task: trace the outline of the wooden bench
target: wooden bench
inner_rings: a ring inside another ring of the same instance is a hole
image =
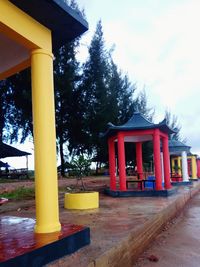
[[[134,183],[132,184],[136,183],[140,185],[139,188],[141,190],[143,190],[145,188],[146,182],[149,182],[153,184],[153,189],[155,189],[155,180],[151,179],[150,180],[145,179],[141,180],[126,180],[126,186],[128,190],[129,186],[127,185]]]
[[[9,171],[5,172],[7,171],[1,171],[0,176],[3,177],[9,178],[12,179],[19,179],[20,177],[24,177],[29,178],[28,175],[28,169],[26,168],[21,168],[19,169],[9,169]]]

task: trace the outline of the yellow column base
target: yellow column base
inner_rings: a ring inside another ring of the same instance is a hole
[[[67,209],[75,209],[79,210],[94,209],[99,207],[99,192],[83,192],[81,193],[65,193],[64,207]]]
[[[61,228],[61,226],[59,222],[57,224],[41,225],[37,225],[37,224],[36,222],[35,229],[35,233],[49,233],[60,232]]]

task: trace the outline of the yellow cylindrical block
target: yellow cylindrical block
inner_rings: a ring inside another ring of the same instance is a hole
[[[34,136],[35,167],[35,181],[36,203],[36,221],[35,232],[40,233],[47,233],[59,231],[61,228],[59,220],[58,191],[57,171],[56,162],[56,145],[55,122],[54,94],[53,85],[53,55],[47,51],[41,49],[37,49],[32,52],[31,60],[32,72],[32,94],[33,114]]]
[[[194,156],[191,157],[192,172],[192,179],[197,179],[197,168],[196,157]]]
[[[85,192],[81,193],[65,193],[64,207],[67,209],[76,209],[81,210],[90,209],[94,209],[99,207],[99,192]]]

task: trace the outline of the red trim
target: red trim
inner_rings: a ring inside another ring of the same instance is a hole
[[[124,141],[124,137],[122,133],[120,131],[118,134],[118,158],[119,172],[119,176],[120,190],[122,191],[126,191],[126,178],[125,161],[125,154]]]
[[[116,178],[115,171],[116,167],[115,162],[115,147],[114,140],[111,138],[108,139],[109,155],[109,166],[110,182],[110,189],[112,190],[116,190]]]
[[[121,131],[117,133],[120,134],[118,133],[122,134],[124,137],[131,136],[146,135],[153,135],[154,131],[153,129],[148,129],[150,130],[142,130],[126,131]]]
[[[154,130],[153,141],[154,159],[155,171],[156,189],[157,190],[162,190],[162,175],[161,166],[160,149],[160,133],[159,129],[156,129]]]
[[[161,138],[162,137],[163,138],[167,138],[168,140],[168,134],[165,133],[159,130]]]
[[[142,142],[137,142],[136,145],[136,154],[137,170],[139,177],[139,179],[142,180],[143,178],[143,166],[142,151]]]
[[[162,139],[163,143],[162,141],[163,149],[163,156],[164,172],[164,177],[165,185],[165,189],[169,189],[173,186],[171,186],[170,177],[170,161],[169,150],[168,141],[168,137],[166,138],[164,138]]]

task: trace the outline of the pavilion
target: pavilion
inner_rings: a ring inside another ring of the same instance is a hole
[[[18,149],[14,147],[9,145],[2,142],[0,142],[0,159],[10,157],[18,157],[31,155],[32,154]]]
[[[4,174],[3,176],[9,177],[9,175],[13,175],[11,176],[16,177],[24,176],[28,178],[28,156],[32,154],[18,149],[14,147],[9,145],[2,142],[0,142],[0,159],[4,158],[15,157],[21,157],[25,156],[26,158],[26,168],[17,169],[13,169],[9,171],[9,174],[6,170],[7,169],[10,167],[8,164],[1,161],[0,162],[0,169],[5,167],[5,171],[3,174],[1,171],[1,175]]]
[[[173,192],[170,179],[170,162],[168,144],[168,136],[174,132],[166,123],[166,119],[157,124],[151,122],[138,112],[135,112],[131,118],[125,124],[118,126],[108,123],[108,130],[102,135],[108,139],[109,157],[110,189],[106,192],[113,196],[117,196],[138,195],[142,196],[151,195],[168,195]],[[134,142],[136,145],[136,158],[137,170],[140,182],[141,184],[144,180],[143,173],[142,144],[147,141],[152,141],[153,143],[154,169],[155,167],[155,190],[152,192],[143,190],[143,192],[139,191],[135,192],[127,188],[126,170],[125,161],[125,142]],[[115,143],[117,143],[118,153],[119,182],[119,186],[118,186],[116,177],[115,148]],[[162,169],[161,154],[160,145],[162,141],[163,153],[163,162],[164,184],[164,189],[162,183]]]
[[[169,148],[171,163],[171,171],[172,181],[177,183],[175,184],[181,184],[179,183],[180,181],[182,185],[183,184],[192,183],[189,181],[197,180],[197,166],[196,155],[192,154],[190,151],[191,147],[177,140],[173,139],[169,140]]]
[[[34,142],[35,178],[36,221],[26,218],[19,223],[19,218],[12,220],[12,226],[6,218],[0,220],[0,226],[3,230],[10,226],[13,229],[7,229],[5,233],[1,235],[1,244],[5,243],[6,236],[6,232],[13,236],[18,235],[16,239],[26,238],[23,257],[15,257],[16,262],[11,265],[14,257],[9,255],[11,249],[5,253],[0,255],[4,261],[3,266],[42,266],[49,262],[65,254],[71,253],[90,242],[89,228],[85,227],[78,227],[75,232],[72,226],[61,226],[59,219],[58,186],[56,160],[56,142],[55,119],[54,94],[53,79],[53,52],[57,49],[84,33],[88,28],[88,24],[80,14],[66,4],[64,0],[34,0],[29,1],[25,0],[0,0],[0,81],[31,66],[32,98]],[[44,239],[51,240],[50,244],[44,246],[45,242],[41,241],[37,234],[37,244],[31,241],[36,233],[42,235]],[[48,234],[52,234],[55,238],[47,239]],[[23,230],[29,231],[29,235],[24,232],[19,232]],[[16,255],[20,252],[15,249]],[[65,245],[65,250],[61,247]],[[2,254],[4,250],[2,247]]]

